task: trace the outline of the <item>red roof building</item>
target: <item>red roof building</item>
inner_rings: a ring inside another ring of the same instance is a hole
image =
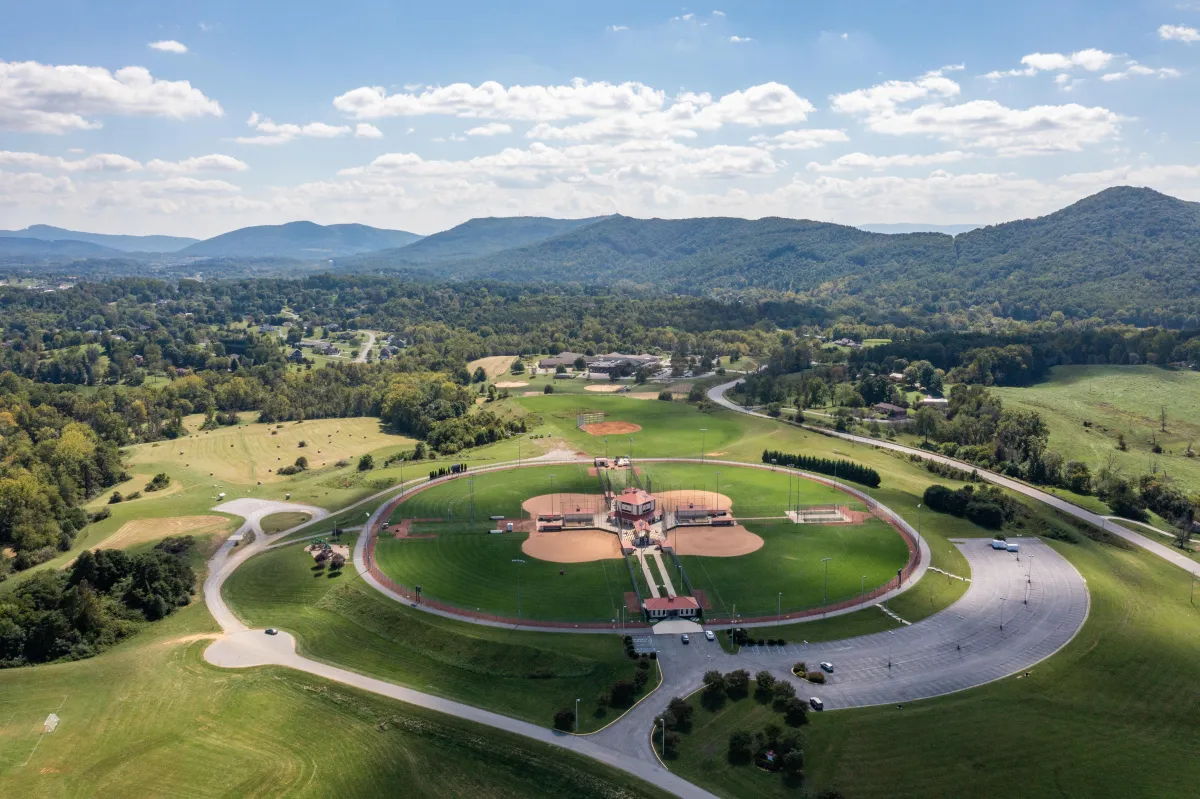
[[[643,601],[643,607],[650,618],[655,619],[678,617],[697,617],[700,613],[700,605],[694,597],[686,596],[677,596],[673,597],[648,598]]]

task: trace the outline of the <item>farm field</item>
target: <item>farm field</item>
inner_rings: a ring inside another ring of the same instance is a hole
[[[313,572],[311,556],[299,544],[258,555],[237,570],[223,587],[226,600],[241,619],[254,626],[275,626],[295,634],[301,654],[549,727],[553,712],[582,696],[581,729],[595,729],[613,719],[612,715],[596,715],[595,697],[618,679],[632,677],[634,663],[625,657],[618,635],[570,635],[522,632],[458,622],[404,607],[367,586],[351,569],[335,579]],[[353,547],[353,534],[343,541]]]
[[[203,414],[184,418],[189,437],[147,446],[132,447],[128,469],[155,473],[156,467],[168,465],[203,476],[211,475],[213,482],[249,484],[283,481],[284,477],[274,473],[277,468],[291,465],[299,455],[307,458],[311,468],[331,466],[341,459],[351,459],[370,452],[410,449],[415,441],[382,431],[379,420],[370,417],[312,420],[271,425],[251,423],[202,431]],[[252,414],[245,414],[248,423]]]
[[[217,629],[202,604],[194,604],[94,659],[0,672],[0,795],[16,797],[67,797],[102,793],[107,796],[272,797],[278,796],[355,797],[388,794],[400,783],[415,795],[441,797],[516,795],[549,798],[611,790],[632,797],[662,797],[661,793],[621,773],[566,752],[285,669],[220,670],[202,661],[203,637]],[[41,737],[42,721],[53,711],[62,719],[54,732]]]
[[[1200,490],[1200,457],[1188,458],[1183,455],[1190,443],[1200,451],[1200,372],[1165,369],[1153,366],[1055,366],[1048,381],[1030,387],[990,389],[1004,401],[1004,407],[1036,410],[1046,421],[1050,430],[1049,447],[1065,456],[1086,462],[1094,473],[1110,459],[1127,475],[1136,476],[1157,469],[1175,477],[1191,491]],[[1117,447],[1117,434],[1123,434],[1129,451],[1121,452]],[[1167,432],[1160,431],[1160,411],[1166,407]],[[1152,437],[1165,450],[1161,455],[1151,452]]]
[[[489,356],[472,361],[467,364],[467,372],[473,376],[477,368],[483,368],[489,381],[493,381],[508,374],[510,368],[516,360],[516,356]]]

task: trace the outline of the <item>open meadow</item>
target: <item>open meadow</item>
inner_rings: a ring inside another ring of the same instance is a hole
[[[1190,491],[1200,491],[1200,381],[1200,372],[1145,366],[1056,366],[1047,381],[1024,388],[991,388],[1007,407],[1038,411],[1049,427],[1049,447],[1067,457],[1082,460],[1095,473],[1110,460],[1127,475],[1135,476],[1157,470],[1175,477]],[[1118,449],[1118,435],[1124,435],[1127,451]],[[1198,454],[1195,458],[1184,455],[1190,444]],[[1161,413],[1166,410],[1166,432],[1161,431]],[[1164,450],[1160,455],[1151,450],[1155,442]]]

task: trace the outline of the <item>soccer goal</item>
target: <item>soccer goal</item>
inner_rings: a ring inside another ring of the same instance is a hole
[[[577,415],[577,429],[585,429],[586,425],[603,423],[605,418],[605,412],[579,412]]]

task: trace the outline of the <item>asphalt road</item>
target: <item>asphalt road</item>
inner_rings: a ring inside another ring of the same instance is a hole
[[[923,458],[968,471],[976,471],[981,478],[1041,502],[1069,515],[1104,529],[1116,536],[1145,549],[1190,573],[1196,574],[1200,569],[1197,563],[1185,555],[1145,536],[1114,524],[1108,524],[1107,517],[1092,512],[1048,492],[988,470],[938,454],[886,441],[820,428],[804,427],[809,430],[856,443],[917,455]],[[711,388],[708,393],[710,400],[730,410],[769,419],[766,415],[749,410],[725,398],[724,393],[738,383],[739,379]]]

